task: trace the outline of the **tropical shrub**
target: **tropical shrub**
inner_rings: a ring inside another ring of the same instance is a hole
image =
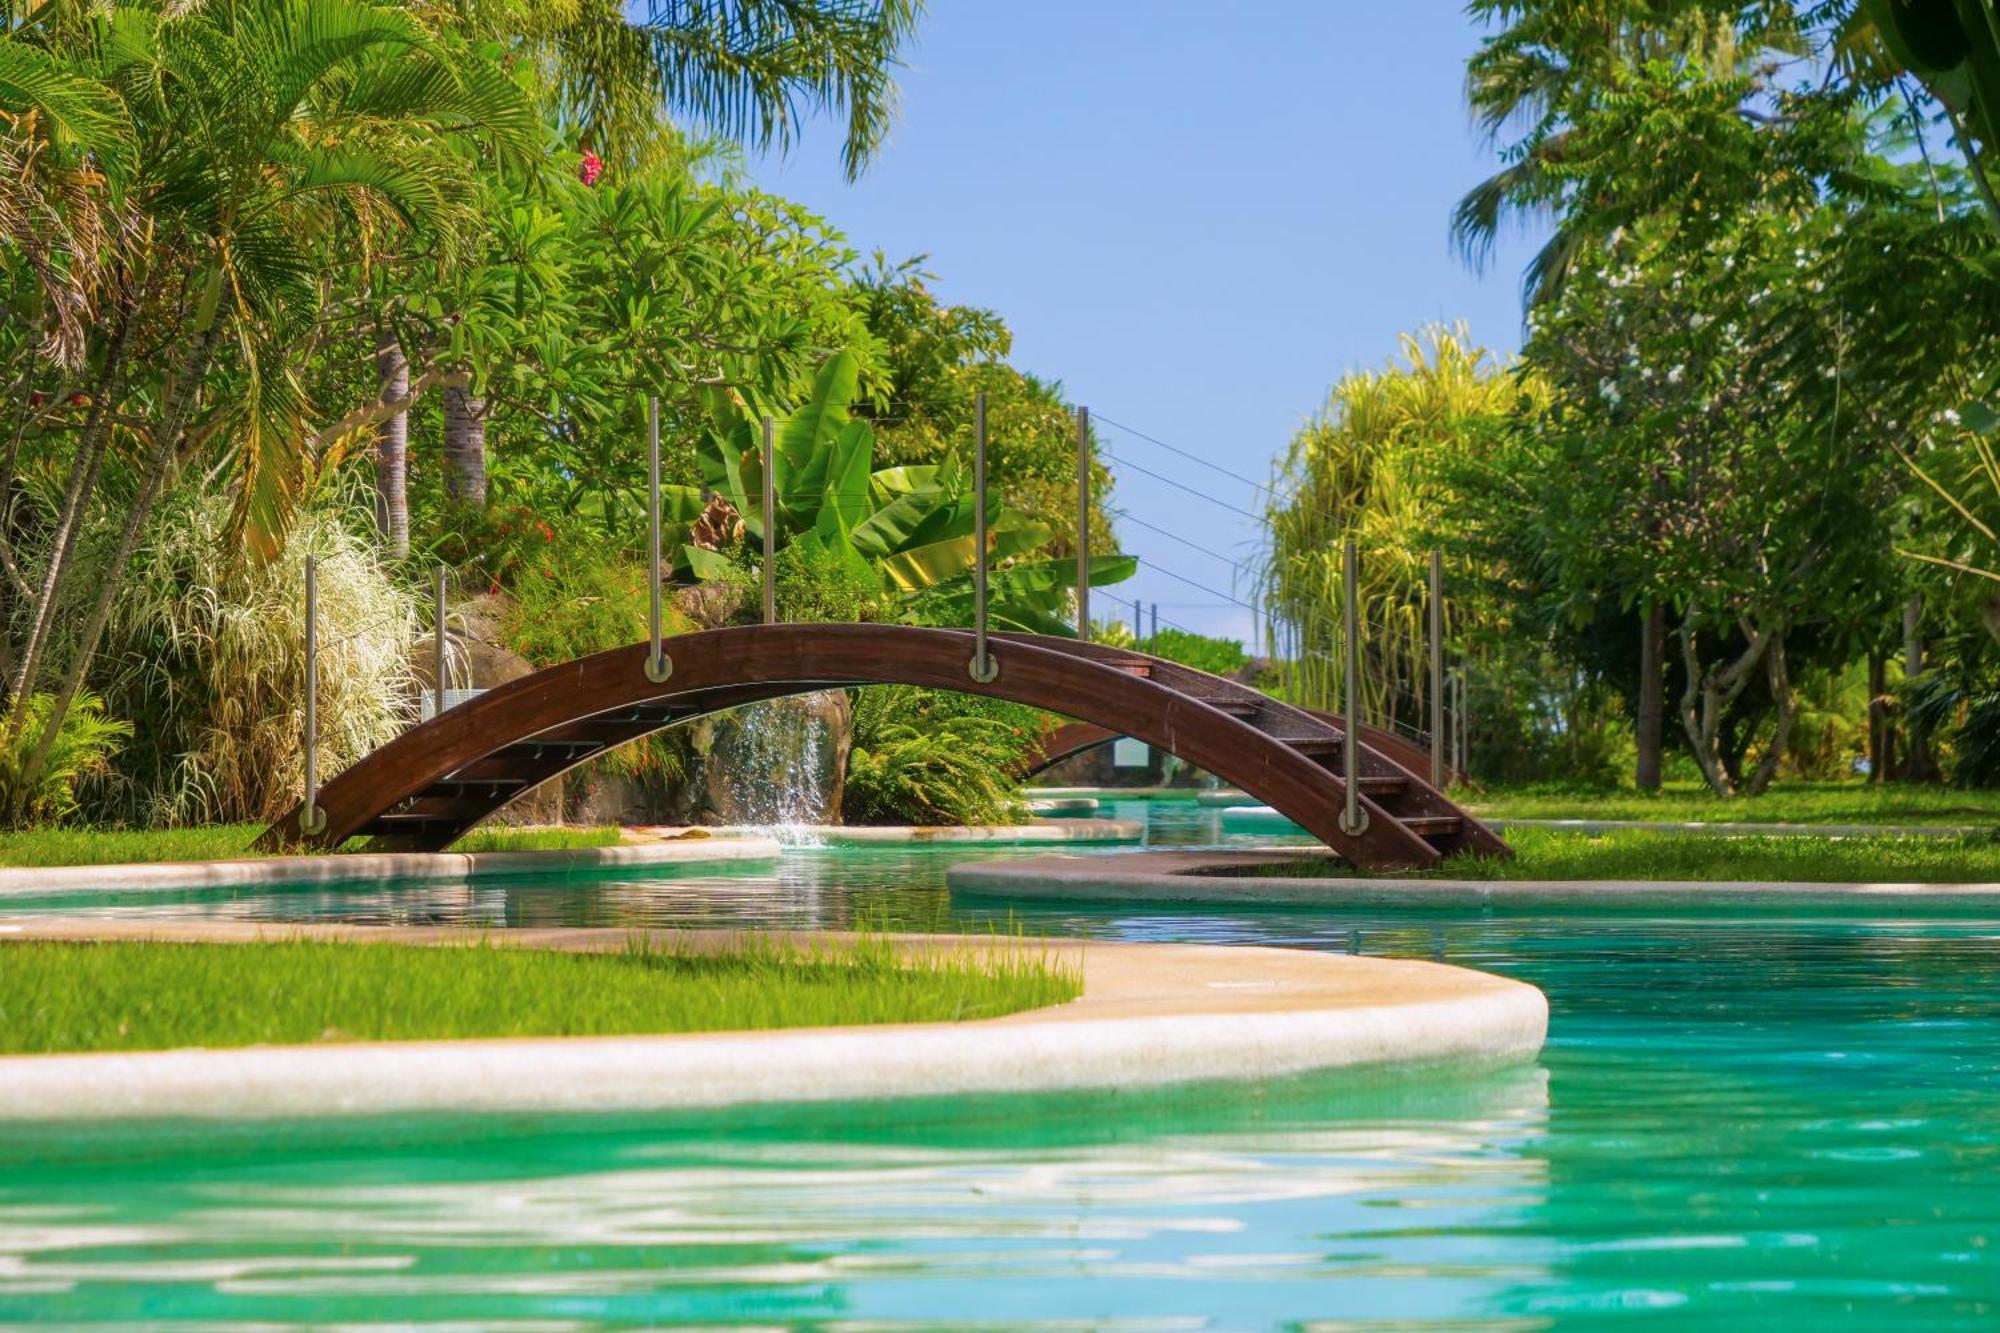
[[[847,823],[932,825],[1021,823],[1028,817],[1011,775],[1048,726],[1049,718],[1037,710],[1005,702],[909,686],[883,686],[859,690],[855,696],[853,737],[842,810]]]
[[[1333,388],[1323,411],[1296,434],[1280,467],[1268,515],[1273,540],[1258,582],[1271,640],[1287,648],[1282,661],[1283,688],[1295,703],[1340,710],[1340,663],[1335,652],[1343,616],[1342,542],[1356,541],[1359,560],[1358,598],[1366,657],[1362,678],[1364,716],[1387,725],[1420,721],[1427,710],[1427,586],[1430,551],[1445,539],[1458,504],[1448,469],[1455,456],[1474,454],[1512,417],[1528,387],[1459,329],[1432,328],[1403,340],[1404,361],[1385,370],[1348,375]],[[1458,585],[1447,603],[1447,633],[1456,639],[1474,632],[1483,611]]]
[[[646,640],[650,632],[650,588],[645,566],[577,533],[550,544],[540,558],[520,565],[513,580],[504,632],[508,646],[539,668]],[[662,633],[675,635],[693,627],[670,600],[662,608]]]
[[[1158,631],[1135,643],[1139,651],[1216,675],[1227,675],[1249,664],[1249,655],[1241,641],[1205,635],[1170,627]]]
[[[54,701],[48,694],[36,694],[27,703],[28,729],[0,754],[0,800],[4,800],[11,826],[63,821],[78,811],[77,788],[86,780],[106,777],[111,771],[111,761],[134,732],[131,723],[106,716],[102,699],[87,690],[80,693],[61,720],[53,747],[31,785],[23,779],[27,747],[48,721]]]

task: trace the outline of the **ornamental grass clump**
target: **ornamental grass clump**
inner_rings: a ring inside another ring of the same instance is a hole
[[[261,562],[230,541],[231,509],[227,496],[196,493],[164,508],[153,520],[105,636],[105,703],[114,716],[148,719],[119,767],[123,780],[98,784],[96,815],[158,825],[263,820],[277,817],[299,799],[303,789],[304,567],[308,552],[318,555],[319,623],[318,702],[320,771],[333,774],[396,736],[414,718],[418,686],[411,669],[422,624],[418,599],[396,583],[378,550],[340,508],[302,513],[274,558]]]

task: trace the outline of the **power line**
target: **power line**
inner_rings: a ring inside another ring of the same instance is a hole
[[[1108,452],[1103,455],[1112,461],[1189,494],[1260,524],[1268,522],[1265,517],[1225,502],[1192,487]]]
[[[1132,557],[1143,565],[1158,573],[1240,608],[1255,613],[1258,608],[1237,598],[1170,570],[1142,557]]]
[[[1241,562],[1192,541],[1178,534],[1140,518],[1128,511],[1114,506],[1106,506],[1107,511],[1139,526],[1205,555],[1229,565],[1240,572],[1248,572],[1247,567]]]
[[[1284,495],[1265,484],[1217,464],[1190,451],[1183,449],[1097,413],[1093,412],[1093,419],[1182,457],[1271,496],[1275,499],[1286,499]]]

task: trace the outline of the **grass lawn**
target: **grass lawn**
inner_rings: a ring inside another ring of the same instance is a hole
[[[233,824],[157,830],[118,830],[50,828],[0,832],[0,866],[65,866],[152,862],[235,859],[263,855],[250,847],[266,826],[256,824]],[[608,846],[619,843],[618,829],[606,827],[523,829],[498,827],[473,831],[451,848],[463,852],[506,851]]]
[[[2000,840],[1978,837],[1898,837],[1734,836],[1628,831],[1599,835],[1537,829],[1515,829],[1506,836],[1518,855],[1510,861],[1455,857],[1428,876],[1461,879],[1554,880],[1753,880],[1846,882],[2000,882]]]
[[[133,1050],[354,1040],[659,1033],[984,1018],[1073,999],[1081,979],[1026,951],[985,959],[900,960],[885,942],[863,941],[810,953],[774,944],[755,944],[722,956],[637,947],[621,953],[568,953],[491,945],[432,947],[363,942],[291,940],[246,944],[0,942],[0,1053]]]
[[[2000,792],[1895,784],[1878,787],[1859,783],[1798,783],[1780,784],[1759,797],[1722,800],[1698,783],[1669,783],[1660,794],[1650,795],[1627,789],[1603,789],[1554,784],[1494,788],[1465,798],[1471,809],[1482,817],[1529,819],[1577,819],[1868,824],[2000,825]]]

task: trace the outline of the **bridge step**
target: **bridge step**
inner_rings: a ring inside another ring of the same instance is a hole
[[[434,786],[425,792],[409,799],[388,814],[392,817],[415,817],[444,819],[456,822],[474,821],[491,811],[492,803],[477,792],[456,795],[438,792]]]
[[[648,718],[635,721],[622,718],[614,719],[599,717],[568,724],[529,739],[526,744],[587,742],[594,745],[620,743],[668,725],[668,720]]]
[[[546,767],[531,763],[525,754],[517,754],[509,758],[505,749],[491,756],[474,761],[457,770],[435,785],[483,786],[494,782],[504,786],[524,786],[528,780],[523,770]]]
[[[465,823],[462,819],[423,815],[404,815],[393,813],[386,813],[377,816],[356,830],[356,836],[410,836],[438,830],[450,830],[455,832],[463,828]]]
[[[1463,819],[1457,815],[1429,815],[1425,816],[1397,816],[1398,822],[1411,832],[1421,836],[1456,835],[1463,830]]]
[[[536,737],[511,744],[495,751],[495,755],[512,759],[518,763],[522,761],[532,762],[566,753],[588,752],[605,748],[607,742],[600,739],[573,739]]]
[[[1200,702],[1231,716],[1242,718],[1252,717],[1262,711],[1262,704],[1257,700],[1235,696],[1217,697],[1193,696]]]
[[[527,779],[514,775],[512,770],[500,771],[486,777],[462,776],[467,770],[435,782],[425,789],[425,794],[482,793],[490,797],[513,792],[528,785]]]

